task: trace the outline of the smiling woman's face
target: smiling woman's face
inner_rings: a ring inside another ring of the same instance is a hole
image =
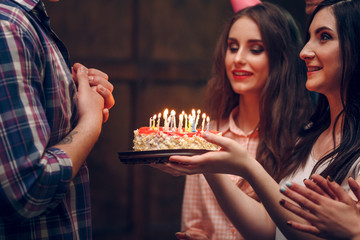
[[[332,94],[338,94],[341,85],[342,65],[341,51],[336,20],[331,8],[327,7],[319,11],[314,17],[309,29],[310,38],[302,50],[300,56],[305,62],[308,69],[306,87],[311,91],[315,91],[325,95]]]
[[[267,54],[258,25],[251,19],[245,16],[238,19],[231,27],[228,38],[228,46],[225,57],[225,64],[228,78],[233,89],[233,91],[241,95],[252,94],[260,95],[268,76],[269,68],[269,62]]]

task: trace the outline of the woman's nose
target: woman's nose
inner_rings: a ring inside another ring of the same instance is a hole
[[[309,43],[307,43],[303,48],[300,53],[299,55],[302,60],[307,60],[311,59],[315,57],[315,53],[312,49]]]
[[[246,60],[243,53],[240,51],[238,51],[235,57],[234,61],[236,65],[244,65],[246,62]]]

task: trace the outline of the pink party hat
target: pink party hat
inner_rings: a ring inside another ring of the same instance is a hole
[[[232,5],[232,7],[235,13],[236,12],[242,10],[244,8],[256,5],[261,3],[261,1],[259,0],[230,0],[230,1]]]

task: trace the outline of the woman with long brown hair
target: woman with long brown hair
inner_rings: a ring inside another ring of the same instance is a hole
[[[298,130],[305,124],[305,120],[310,116],[311,104],[309,94],[305,88],[306,73],[305,64],[297,57],[302,44],[298,29],[292,17],[283,9],[273,4],[265,3],[246,8],[234,14],[228,23],[219,39],[215,53],[212,77],[209,82],[205,100],[206,111],[214,120],[212,126],[222,132],[224,137],[230,138],[236,141],[248,150],[267,170],[275,179],[280,179],[283,164],[280,161],[288,156],[295,145]],[[177,237],[181,239],[218,239],[243,239],[222,211],[212,191],[203,175],[187,176],[185,187],[182,215],[182,233],[177,233]],[[249,196],[253,199],[258,199],[250,185],[241,176],[225,176],[229,185]]]
[[[324,0],[315,11],[310,23],[308,41],[302,50],[300,56],[306,64],[308,69],[306,87],[310,90],[320,93],[316,109],[306,126],[299,133],[299,137],[291,154],[280,162],[284,164],[278,176],[282,178],[280,185],[284,184],[291,189],[295,183],[303,185],[303,179],[308,178],[315,173],[332,179],[339,184],[345,191],[349,192],[348,177],[360,181],[360,86],[359,82],[360,74],[359,40],[360,32],[360,0]],[[212,175],[208,180],[221,206],[233,223],[241,232],[249,234],[249,238],[260,239],[273,238],[276,223],[276,239],[305,239],[317,239],[317,236],[294,230],[289,226],[288,221],[306,224],[306,220],[281,207],[279,203],[284,204],[288,200],[280,192],[287,192],[286,188],[282,187],[279,192],[278,178],[274,177],[242,147],[233,140],[211,134],[202,134],[205,139],[222,147],[222,151],[208,153],[192,157],[173,156],[169,159],[179,164],[170,163],[166,165],[177,174],[212,173],[225,173],[238,175],[244,177],[252,186],[260,199],[262,204],[250,199],[244,194],[234,193],[221,175]],[[354,239],[360,235],[346,235],[338,234],[338,238]]]

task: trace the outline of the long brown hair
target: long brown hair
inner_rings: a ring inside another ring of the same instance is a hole
[[[226,26],[218,41],[215,51],[212,75],[208,85],[205,99],[208,113],[219,121],[228,117],[233,108],[239,105],[239,95],[234,92],[226,75],[225,62],[228,34],[234,22],[240,18],[246,16],[253,20],[259,27],[264,45],[269,57],[269,75],[260,97],[259,143],[256,155],[257,159],[274,179],[280,181],[284,164],[282,159],[288,159],[295,145],[299,130],[304,126],[305,122],[309,118],[312,107],[310,95],[305,87],[306,77],[306,70],[305,65],[298,56],[302,43],[298,27],[289,13],[278,6],[270,3],[265,2],[258,5],[244,9],[234,14]]]
[[[337,26],[343,65],[342,72],[341,86],[340,90],[342,103],[344,107],[342,112],[338,115],[334,127],[334,133],[337,121],[341,126],[341,142],[335,149],[327,154],[318,161],[312,173],[313,173],[323,164],[329,160],[329,164],[321,174],[325,177],[329,176],[341,185],[350,169],[354,163],[360,156],[360,82],[360,47],[359,43],[360,39],[360,0],[347,1],[341,0],[324,0],[315,10],[310,20],[310,24],[317,12],[327,7],[331,9],[336,20]],[[312,148],[320,134],[330,126],[330,117],[329,104],[326,97],[320,94],[316,110],[312,116],[308,125],[301,133],[301,138],[289,162],[294,161],[287,170],[287,176],[298,168],[299,164],[304,165],[310,153]],[[341,115],[343,118],[339,123]]]

